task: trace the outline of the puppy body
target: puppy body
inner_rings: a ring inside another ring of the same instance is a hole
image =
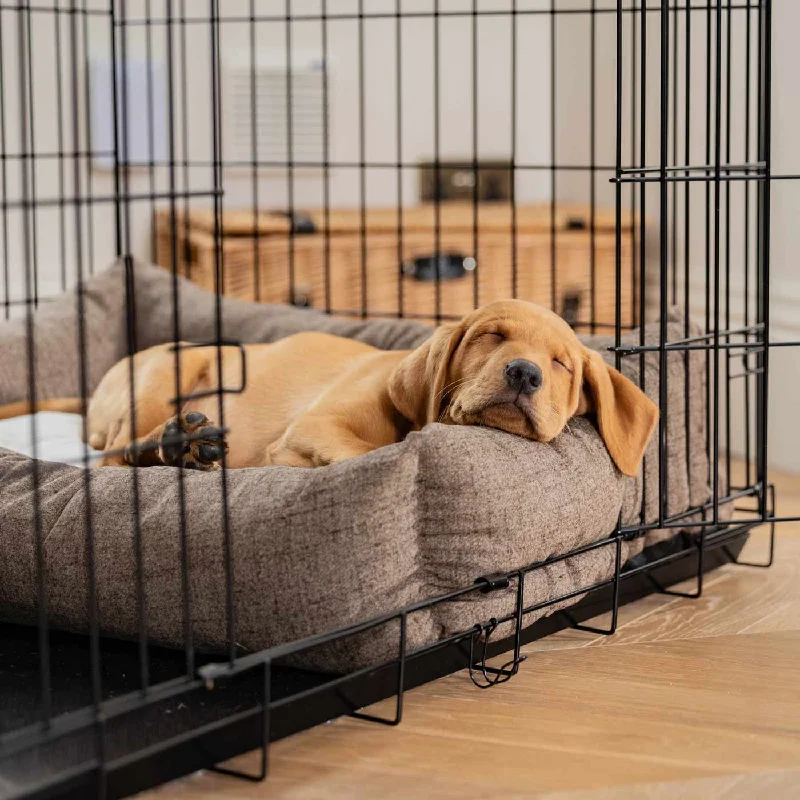
[[[399,430],[387,391],[388,376],[407,353],[382,351],[360,342],[316,332],[299,333],[272,344],[252,344],[244,347],[246,378],[244,391],[223,394],[221,416],[217,388],[235,389],[243,383],[241,351],[235,347],[180,348],[180,396],[207,395],[185,401],[181,410],[184,417],[196,411],[211,420],[222,420],[227,430],[228,466],[233,468],[276,465],[315,467],[358,455],[398,440],[403,431]],[[96,449],[114,451],[104,465],[126,463],[122,451],[132,440],[145,438],[174,415],[176,354],[172,345],[160,345],[136,354],[133,359],[136,429],[132,436],[130,422],[130,362],[127,358],[113,367],[103,378],[90,402],[87,418],[88,443]]]
[[[553,440],[575,415],[595,411],[601,436],[618,468],[627,475],[635,475],[659,415],[656,406],[632,383],[581,344],[570,327],[552,312],[530,303],[514,300],[491,303],[467,315],[462,321],[441,326],[426,343],[415,350],[386,352],[355,341],[320,333],[301,333],[271,344],[245,345],[246,378],[243,382],[241,350],[235,347],[180,347],[177,355],[172,345],[157,346],[118,363],[103,378],[89,404],[86,428],[90,446],[109,452],[100,465],[174,465],[215,470],[222,455],[219,431],[209,424],[213,419],[225,426],[229,467],[273,465],[315,467],[354,457],[395,442],[431,422],[484,425],[539,441]],[[173,401],[178,394],[187,399],[176,416]],[[136,390],[133,404],[130,397],[131,377]],[[216,392],[221,387],[226,391],[221,402]],[[131,407],[135,409],[135,426],[131,424]],[[243,392],[230,392],[245,383]],[[50,405],[74,401],[45,401]]]

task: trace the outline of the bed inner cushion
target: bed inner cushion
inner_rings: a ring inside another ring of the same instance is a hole
[[[81,438],[83,424],[81,415],[55,412],[43,412],[38,414],[16,417],[0,421],[0,447],[32,457],[35,455],[42,460],[60,463],[79,465],[84,463],[84,459],[87,455],[90,463],[99,458],[100,454],[95,451],[86,451]]]
[[[398,444],[316,471],[275,467],[229,471],[226,475],[233,560],[236,644],[243,650],[258,650],[363,620],[472,583],[478,576],[520,568],[607,537],[621,513],[624,523],[639,521],[643,478],[627,479],[616,470],[591,420],[580,418],[550,444],[531,442],[496,430],[433,424]],[[0,617],[12,621],[36,621],[36,534],[33,504],[34,480],[38,483],[48,616],[53,627],[86,630],[88,573],[85,528],[90,507],[95,550],[98,614],[104,633],[131,638],[138,631],[133,470],[109,468],[90,472],[88,497],[82,469],[39,461],[0,449]],[[184,637],[178,470],[166,468],[138,469],[139,515],[144,571],[146,629],[153,642],[181,647]],[[183,472],[194,645],[211,651],[227,646],[221,473]],[[668,355],[668,512],[679,513],[709,498],[702,405],[704,370],[694,353],[688,359],[692,387],[689,420],[684,419],[684,355]],[[223,300],[223,334],[244,341],[270,341],[301,329],[322,329],[388,348],[411,348],[428,337],[431,329],[406,321],[369,322],[334,319],[311,311],[253,304]],[[408,650],[511,611],[515,599],[513,586],[507,591],[470,597],[409,616]],[[35,324],[37,353],[58,375],[42,374],[40,386],[49,396],[69,394],[77,385],[78,349],[64,346],[75,326],[75,300],[70,295],[48,306],[42,326]],[[526,606],[576,591],[608,578],[613,571],[614,547],[604,547],[530,572],[525,583]],[[87,318],[89,339],[106,336],[106,343],[92,352],[104,363],[90,371],[94,383],[126,350],[124,321],[116,318],[126,282],[123,266],[117,265],[87,285],[98,313]],[[141,347],[172,339],[172,276],[157,268],[136,264],[132,274],[137,300],[137,344]],[[393,624],[308,653],[300,662],[320,669],[343,670],[395,656],[398,626]],[[179,279],[182,338],[194,341],[212,339],[214,297]],[[24,330],[9,322],[0,327],[0,401],[24,399],[28,383],[7,354],[24,352]],[[645,520],[658,519],[657,439],[653,437],[645,461]],[[647,394],[658,398],[658,353],[645,357]],[[624,544],[623,558],[639,552],[647,543],[678,532],[672,528]],[[684,326],[677,317],[670,321],[670,336],[682,336]],[[639,359],[627,359],[623,370],[635,379]],[[690,459],[686,458],[686,426],[692,429]],[[658,326],[645,330],[647,342],[657,341]],[[527,615],[526,624],[554,608]]]

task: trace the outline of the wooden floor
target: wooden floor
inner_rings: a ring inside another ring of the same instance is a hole
[[[622,608],[616,636],[604,637],[573,631],[563,632],[527,646],[521,672],[508,683],[483,692],[473,686],[464,672],[407,692],[402,726],[392,729],[350,719],[341,719],[272,745],[270,778],[263,784],[244,783],[207,773],[191,776],[147,795],[150,800],[221,798],[527,798],[664,798],[699,799],[800,798],[800,524],[779,525],[776,563],[769,571],[730,565],[710,575],[700,601],[651,596]],[[780,514],[800,515],[800,478],[770,475],[778,485]],[[766,531],[754,535],[744,554],[756,560],[765,557]],[[249,754],[234,761],[237,767],[256,770],[257,754]]]

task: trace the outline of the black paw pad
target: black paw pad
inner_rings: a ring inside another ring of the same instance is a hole
[[[201,412],[192,412],[176,417],[165,424],[160,448],[162,461],[165,465],[205,471],[217,469],[227,447],[221,430],[209,424],[210,420]]]
[[[206,462],[212,462],[220,460],[223,454],[223,449],[221,445],[213,444],[200,444],[198,448],[198,454],[201,461]]]
[[[161,444],[162,458],[165,463],[173,463],[183,454],[186,444],[181,438],[185,434],[177,420],[172,420],[165,425]]]

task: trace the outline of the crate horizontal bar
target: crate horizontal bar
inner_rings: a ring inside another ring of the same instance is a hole
[[[589,328],[612,331],[615,329],[615,323],[588,320],[586,321],[576,321],[573,327],[582,329]],[[409,320],[431,321],[438,316],[433,309],[430,313],[418,312],[403,312],[402,318]],[[398,310],[374,310],[368,307],[368,313],[371,319],[398,319]],[[361,317],[364,312],[360,309],[345,309],[333,308],[326,312],[334,315],[348,317]],[[457,321],[462,319],[463,315],[440,313],[437,318],[442,321]],[[623,325],[623,330],[628,331],[634,328],[628,325]],[[437,282],[431,281],[430,285],[432,286]],[[445,284],[445,280],[439,283]]]
[[[404,170],[420,170],[420,162],[410,162],[378,160],[374,161],[298,160],[268,160],[262,159],[247,161],[231,159],[224,162],[220,165],[223,170],[234,169],[266,169],[285,170],[289,167],[293,168],[324,169],[359,169]],[[614,172],[616,167],[608,165],[560,164],[516,162],[507,166],[507,170],[599,172]],[[174,161],[162,160],[151,161],[145,160],[121,161],[119,166],[123,168],[177,167],[214,168],[214,162],[201,159],[175,159]],[[464,170],[489,171],[496,171],[497,167],[493,165],[475,164],[464,162]],[[440,164],[447,163],[441,160]]]
[[[749,377],[754,375],[758,375],[765,374],[765,370],[762,368],[752,368],[754,369],[745,370],[741,372],[731,373],[728,377],[729,380],[736,380]]]
[[[280,23],[324,22],[399,19],[431,19],[435,16],[442,18],[472,18],[503,17],[507,18],[536,16],[549,17],[592,15],[617,15],[617,7],[586,8],[554,8],[453,10],[441,9],[435,11],[356,12],[323,14],[261,15],[231,15],[217,20],[221,24]],[[167,25],[167,18],[133,18],[116,22],[121,26],[148,25]],[[623,14],[661,13],[666,7],[659,5],[648,5],[643,8],[627,5],[618,10]],[[699,12],[716,9],[715,5],[676,4],[667,6],[668,11]],[[210,24],[209,18],[201,17],[180,18],[180,24]],[[745,5],[730,6],[730,10],[736,12],[756,9],[759,5],[753,3]]]
[[[53,302],[59,298],[55,297],[48,297],[44,297],[17,299],[3,299],[0,303],[3,307],[21,307],[30,306],[34,307],[39,304]]]
[[[716,344],[668,344],[662,345],[624,345],[617,347],[609,347],[610,351],[619,353],[624,356],[634,355],[641,353],[666,351],[675,352],[728,350],[744,350],[759,351],[769,348],[780,346],[789,347],[800,346],[800,342],[784,342],[780,343],[766,342],[720,342]]]
[[[58,198],[49,197],[32,200],[20,200],[0,201],[0,209],[36,211],[42,208],[54,208],[76,206],[90,206],[100,204],[119,204],[120,198],[113,195],[75,195]],[[210,198],[223,193],[214,189],[203,190],[129,194],[123,198],[126,203],[133,202],[144,202],[167,201],[178,199]]]
[[[0,153],[0,163],[5,162],[18,160],[23,161],[52,160],[62,160],[80,158],[113,158],[114,154],[113,151],[99,150],[53,151],[48,151],[38,152],[33,150],[25,153],[11,152]],[[144,165],[149,167],[149,163]]]
[[[429,608],[439,604],[461,598],[471,593],[483,593],[485,583],[476,582],[468,586],[441,595],[414,603],[364,622],[343,628],[335,632],[317,635],[281,645],[269,651],[269,659],[274,660],[302,652],[338,639],[346,638],[400,618],[404,614],[409,615]],[[258,665],[264,660],[263,653],[242,655],[234,663],[224,662],[209,664],[199,668],[197,673],[201,679],[212,681],[228,677]],[[509,572],[510,579],[520,571],[525,574],[610,545],[614,543],[614,538],[607,538],[577,548],[567,553],[552,557]]]
[[[637,525],[623,526],[619,533],[637,538],[653,530],[665,529],[704,528],[709,529],[730,527],[742,523],[741,519],[694,520],[687,517],[713,511],[715,507],[719,508],[727,504],[746,497],[758,495],[758,487],[751,487],[742,491],[729,493],[726,497],[720,499],[715,503],[711,501],[688,511],[667,517],[662,520],[650,523],[641,523]],[[761,525],[778,520],[767,514],[762,515],[755,509],[752,513],[758,516],[748,521]]]
[[[419,170],[420,162],[411,162],[379,160],[374,161],[316,160],[282,160],[268,159],[247,160],[227,159],[220,165],[223,170],[260,168],[285,170],[288,164],[295,168],[332,169],[378,169]],[[113,151],[89,151],[85,150],[70,152],[45,151],[39,152],[33,150],[29,152],[7,152],[0,155],[0,162],[21,161],[60,160],[80,158],[88,159],[113,157]],[[121,169],[142,169],[179,167],[201,169],[213,169],[215,165],[213,161],[201,158],[180,159],[155,159],[118,159],[117,166]],[[516,162],[508,166],[508,170],[603,172],[615,172],[615,167],[611,165],[572,163],[560,164]],[[495,165],[465,163],[465,169],[481,171],[496,171]]]
[[[73,7],[60,7],[54,4],[47,6],[46,5],[34,4],[29,5],[18,0],[17,4],[5,3],[0,3],[0,10],[12,12],[29,11],[33,13],[41,13],[50,15],[55,14],[67,16],[93,16],[108,17],[112,15],[110,10],[77,6],[77,4]]]
[[[645,176],[617,177],[608,180],[612,183],[626,183],[630,184],[645,183],[656,183],[660,182],[677,183],[691,182],[712,183],[716,181],[728,182],[747,181],[763,182],[767,181],[800,180],[800,174],[745,174],[735,175],[714,173],[706,176],[686,176],[670,175],[650,177]]]
[[[634,174],[642,174],[668,172],[714,171],[717,167],[712,164],[703,164],[705,165],[685,166],[668,166],[663,168],[659,167],[631,168],[622,168],[621,173],[625,175]],[[753,162],[755,163],[737,164],[721,164],[718,169],[728,171],[740,171],[763,170],[766,166],[765,162]]]

